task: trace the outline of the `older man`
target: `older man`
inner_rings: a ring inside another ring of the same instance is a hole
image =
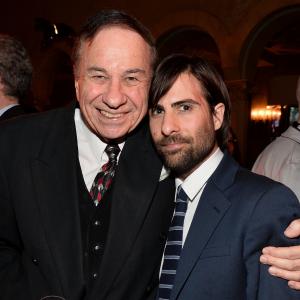
[[[56,295],[69,300],[90,299],[122,299],[139,300],[153,297],[156,283],[154,275],[158,273],[165,237],[172,211],[173,180],[163,176],[161,163],[152,146],[146,124],[142,121],[147,111],[147,98],[156,52],[151,34],[138,21],[124,13],[116,11],[104,11],[89,19],[81,31],[75,50],[74,61],[75,86],[80,109],[74,106],[49,112],[3,125],[0,132],[0,150],[0,299],[37,300],[49,295]]]

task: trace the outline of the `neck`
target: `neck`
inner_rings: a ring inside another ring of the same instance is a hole
[[[216,143],[215,143],[212,149],[209,153],[204,159],[200,161],[196,164],[195,165],[193,168],[183,174],[178,175],[178,179],[179,178],[183,181],[190,175],[207,160],[210,158],[213,153],[217,150],[218,146]]]
[[[1,109],[9,105],[14,104],[18,104],[18,100],[16,98],[7,96],[0,93],[0,109]]]

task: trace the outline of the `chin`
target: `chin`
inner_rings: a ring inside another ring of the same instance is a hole
[[[115,132],[106,132],[101,134],[100,132],[100,136],[103,138],[101,139],[108,140],[121,140],[125,138],[127,136],[128,132],[117,132],[113,131]]]

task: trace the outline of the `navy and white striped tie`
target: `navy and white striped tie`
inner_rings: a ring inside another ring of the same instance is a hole
[[[158,300],[169,300],[173,286],[175,280],[176,272],[182,249],[183,228],[185,215],[186,214],[188,197],[182,188],[179,185],[177,192],[175,210],[169,231],[165,249],[164,253],[164,257],[162,269],[159,283]]]

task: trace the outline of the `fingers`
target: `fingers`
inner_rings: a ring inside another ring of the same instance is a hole
[[[289,287],[296,290],[300,290],[300,282],[294,281],[289,281],[288,283]]]
[[[264,264],[268,264],[268,265],[276,267],[276,268],[285,270],[290,271],[299,271],[300,274],[300,259],[292,259],[280,258],[268,255],[264,255],[264,253],[260,258],[260,262]],[[294,280],[293,278],[289,278],[290,280]]]
[[[299,237],[300,235],[300,219],[296,219],[298,220],[295,220],[291,223],[290,224],[287,228],[284,233],[287,237],[292,238]]]
[[[300,283],[300,271],[289,271],[281,269],[271,266],[268,271],[271,275],[285,279],[291,281],[293,286],[294,285],[297,288]]]
[[[263,249],[263,253],[260,258],[261,263],[270,265],[270,268],[268,270],[271,275],[282,278],[288,280],[288,284],[292,289],[300,290],[300,246],[294,246],[290,247],[267,247]]]
[[[263,254],[264,255],[268,257],[268,260],[272,258],[269,257],[273,256],[273,258],[280,258],[289,260],[293,260],[300,259],[300,246],[280,247],[274,247],[268,246],[270,247],[266,247],[262,250]],[[272,260],[273,263],[274,261],[276,265],[276,260]]]
[[[288,286],[296,290],[300,290],[300,246],[292,246],[290,247],[265,247],[262,252],[263,252],[260,258],[261,263],[270,265],[268,270],[271,275],[282,278],[288,280]],[[287,228],[284,233],[287,237],[291,238],[295,238],[300,236],[300,219],[296,219]]]

